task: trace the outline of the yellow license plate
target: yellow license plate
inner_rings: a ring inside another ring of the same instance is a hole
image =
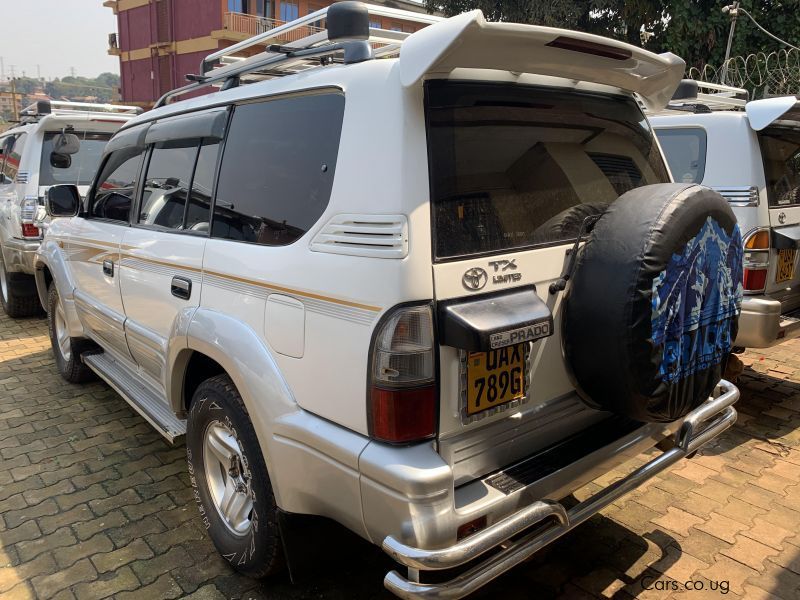
[[[486,352],[470,352],[467,359],[467,414],[471,415],[521,398],[525,395],[525,371],[524,344],[515,345]]]
[[[778,251],[778,262],[776,276],[776,283],[780,283],[794,279],[795,262],[797,250],[795,249],[782,249]]]

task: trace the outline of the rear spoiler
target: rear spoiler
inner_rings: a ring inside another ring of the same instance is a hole
[[[800,128],[800,102],[795,96],[784,96],[752,101],[747,104],[745,109],[751,128],[756,131],[760,131],[773,124],[785,124]]]
[[[655,54],[638,47],[595,35],[554,28],[510,23],[488,23],[480,10],[474,10],[428,26],[408,37],[400,48],[400,75],[402,86],[411,87],[429,73],[448,73],[456,68],[492,69],[558,77],[613,86],[639,95],[646,108],[653,110],[665,107],[682,78],[686,62],[672,53]]]

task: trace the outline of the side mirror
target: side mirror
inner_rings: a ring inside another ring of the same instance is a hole
[[[52,167],[60,169],[68,169],[71,165],[71,155],[53,151],[50,155],[50,163]]]
[[[51,186],[47,191],[45,207],[48,215],[52,217],[72,217],[78,214],[81,204],[81,197],[77,186],[69,184]]]

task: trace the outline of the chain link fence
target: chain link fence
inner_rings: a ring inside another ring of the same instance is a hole
[[[800,52],[794,49],[783,49],[769,53],[760,52],[743,57],[732,57],[727,62],[727,72],[724,84],[747,89],[750,94],[750,99],[759,99],[773,96],[796,95],[800,94]],[[715,67],[711,65],[706,65],[700,69],[692,67],[687,75],[692,79],[716,83],[722,83],[725,66]]]

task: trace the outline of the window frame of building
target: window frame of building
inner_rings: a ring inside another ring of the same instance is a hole
[[[244,14],[248,14],[249,4],[248,0],[228,0],[228,12],[239,13]]]
[[[280,0],[280,5],[278,11],[278,16],[279,20],[287,23],[295,20],[299,18],[299,0]],[[284,11],[284,7],[291,7],[292,9],[293,16]]]

